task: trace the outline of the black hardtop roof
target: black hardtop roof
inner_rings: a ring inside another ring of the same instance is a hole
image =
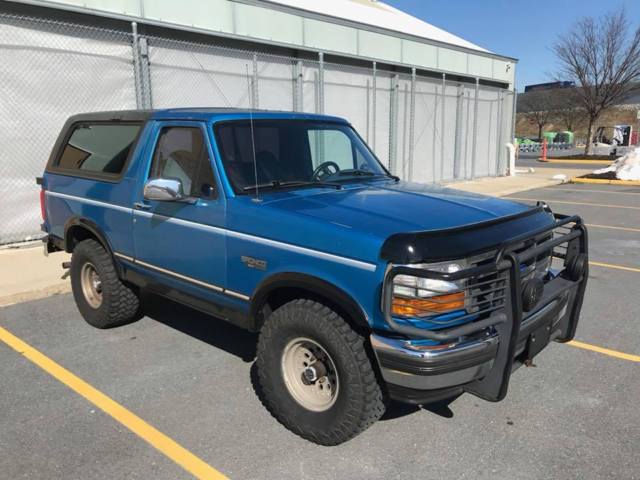
[[[183,120],[190,119],[208,119],[214,116],[223,115],[246,115],[253,114],[258,117],[267,115],[271,118],[277,117],[286,118],[301,118],[340,121],[345,122],[342,118],[326,115],[300,112],[236,108],[214,107],[195,107],[191,108],[150,109],[144,110],[123,110],[90,112],[75,114],[69,118],[68,123],[73,123],[85,121],[133,121],[137,122],[152,119],[156,119],[160,120],[167,119]]]

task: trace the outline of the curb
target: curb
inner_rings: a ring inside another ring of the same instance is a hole
[[[65,294],[71,292],[71,287],[70,283],[58,283],[60,284],[50,286],[39,290],[18,293],[3,297],[0,298],[0,307],[5,307],[16,304],[41,299],[56,295]]]
[[[597,179],[592,179],[586,178],[574,177],[570,179],[570,183],[595,184],[623,185],[630,186],[640,186],[640,181],[626,180],[619,180]]]
[[[611,164],[614,160],[602,160],[580,159],[565,159],[567,160],[559,159],[551,159],[543,160],[542,158],[538,158],[537,161],[544,163],[556,163],[563,164],[561,163],[570,164],[588,164],[607,165]]]

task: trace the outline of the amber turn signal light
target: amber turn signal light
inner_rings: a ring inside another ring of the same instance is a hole
[[[456,293],[440,295],[427,298],[412,298],[394,297],[392,304],[392,314],[399,316],[408,316],[408,317],[433,315],[464,308],[464,292],[456,292]]]

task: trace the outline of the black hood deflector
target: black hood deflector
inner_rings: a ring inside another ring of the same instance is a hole
[[[381,258],[395,264],[403,264],[433,262],[452,260],[464,258],[496,248],[514,238],[552,224],[554,220],[553,216],[542,204],[532,208],[516,214],[497,218],[482,222],[437,231],[415,232],[394,234],[387,238],[381,249]]]

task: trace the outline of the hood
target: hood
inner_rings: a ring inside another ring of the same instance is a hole
[[[301,190],[265,197],[264,201],[269,207],[331,223],[337,226],[359,230],[363,233],[383,238],[396,233],[433,231],[465,226],[519,213],[531,207],[513,202],[437,186],[403,182],[393,182],[385,181],[365,184],[347,185],[341,190]]]

